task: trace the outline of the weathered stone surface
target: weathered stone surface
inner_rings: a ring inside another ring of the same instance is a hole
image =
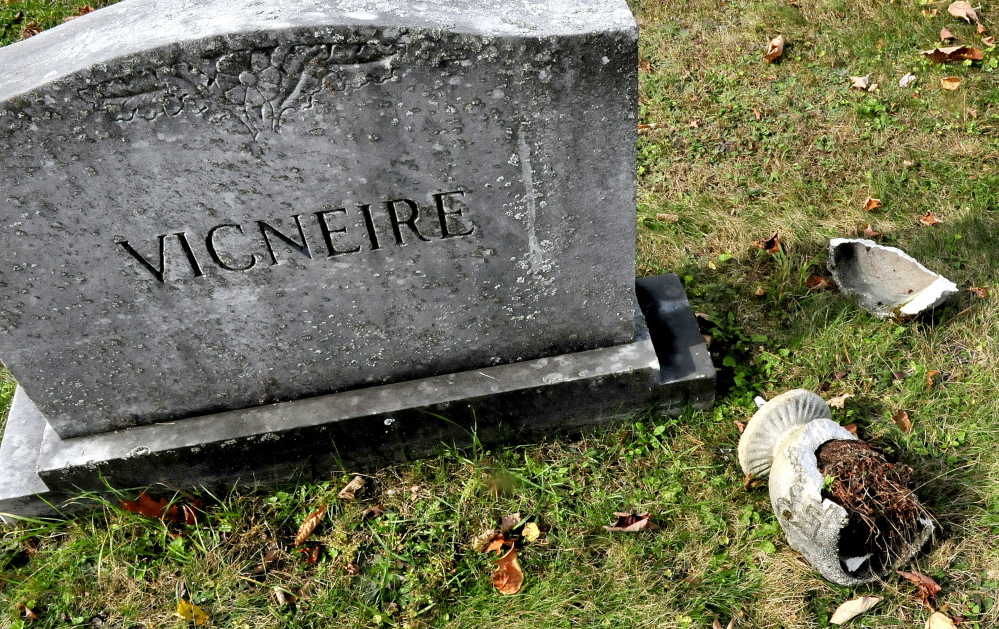
[[[35,493],[55,504],[82,488],[99,492],[108,485],[120,488],[159,482],[172,488],[203,487],[221,491],[234,482],[270,481],[296,474],[328,474],[330,470],[365,470],[427,454],[444,445],[469,446],[473,435],[480,443],[491,444],[508,440],[521,441],[568,433],[654,406],[663,412],[678,413],[687,403],[702,409],[714,400],[715,373],[678,277],[670,275],[639,279],[641,314],[635,318],[633,342],[621,345],[356,390],[122,430],[117,432],[61,440],[22,393],[10,417],[33,447],[23,453],[18,465],[37,470],[30,484],[0,486],[0,505],[18,503],[20,509],[47,509]]]
[[[221,0],[176,2],[128,0],[0,50],[0,249],[0,357],[60,437],[67,437],[632,342],[633,337],[634,177],[636,27],[624,0],[400,1]]]

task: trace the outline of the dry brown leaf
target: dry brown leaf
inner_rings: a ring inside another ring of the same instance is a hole
[[[756,120],[758,121],[762,119],[762,114],[758,109],[754,108],[753,107],[752,112]]]
[[[988,29],[983,25],[979,23],[976,27],[976,30],[979,35],[983,35],[987,33]]]
[[[186,599],[181,599],[178,604],[176,614],[185,621],[194,621],[196,626],[201,626],[207,624],[208,618],[207,614],[198,606]]]
[[[710,349],[712,341],[712,336],[710,335],[703,334],[701,335],[704,340],[706,348]]]
[[[961,82],[960,77],[953,76],[951,77],[941,77],[941,87],[946,90],[953,91],[959,89]]]
[[[842,427],[855,436],[857,436],[857,432],[858,428],[856,424],[855,423],[851,423],[846,425]]]
[[[991,35],[982,37],[983,44],[990,47],[994,47],[996,44],[995,36]]]
[[[852,394],[844,394],[829,399],[827,403],[830,408],[836,408],[843,409],[845,405],[846,400],[855,396]]]
[[[751,491],[754,489],[763,485],[765,481],[762,479],[758,479],[754,477],[752,473],[748,473],[743,476],[744,488],[747,491]]]
[[[861,597],[847,601],[840,605],[834,612],[832,618],[828,621],[832,624],[843,624],[857,616],[869,610],[883,599],[877,596],[861,596]]]
[[[649,73],[652,69],[649,61],[642,59],[639,64],[639,69],[643,72]]]
[[[345,500],[356,500],[356,494],[360,489],[366,485],[366,481],[360,476],[356,476],[339,492],[338,497]]]
[[[966,0],[958,0],[948,6],[948,13],[951,15],[965,20],[969,23],[973,22],[978,23],[979,19],[976,12],[976,9],[972,7],[971,3]]]
[[[693,119],[688,125],[689,128],[695,129],[699,128],[701,123],[699,119]]]
[[[740,434],[744,433],[745,430],[747,426],[747,424],[738,420],[733,420],[733,423],[738,430]]]
[[[939,36],[942,41],[947,41],[955,39],[955,37],[951,31],[945,27],[940,30]]]
[[[933,378],[941,373],[939,370],[931,370],[927,375],[927,389],[930,389],[935,383]]]
[[[779,232],[775,232],[769,239],[757,241],[754,243],[756,247],[765,251],[771,254],[775,254],[781,250]]]
[[[933,609],[933,598],[942,588],[930,577],[914,571],[911,572],[898,570],[897,573],[904,578],[917,585],[918,588],[917,595],[922,603],[932,611]]]
[[[23,27],[21,31],[19,36],[20,40],[24,40],[40,33],[42,29],[36,22],[32,21]]]
[[[653,130],[659,127],[656,123],[649,123],[647,124],[638,124],[637,127],[638,134],[641,135],[648,133]]]
[[[346,573],[351,576],[358,576],[361,572],[361,568],[356,562],[350,562],[345,564],[343,568]]]
[[[712,629],[723,629],[720,620],[716,618],[713,622]],[[725,629],[733,629],[735,621],[735,617],[732,617],[729,622]]]
[[[762,287],[758,287],[754,293],[755,296],[762,296],[766,295],[766,289],[761,286]]]
[[[508,532],[517,526],[523,519],[519,511],[513,514],[508,514],[501,519],[500,532],[504,533]]]
[[[617,521],[612,526],[604,526],[605,530],[612,532],[636,532],[644,530],[651,530],[660,528],[649,519],[650,513],[637,514],[629,512],[616,512],[613,514],[617,517]]]
[[[924,17],[930,18],[935,17],[938,13],[938,8],[933,8],[931,9],[923,9],[921,12]]]
[[[368,508],[362,514],[362,519],[367,519],[377,517],[384,515],[386,511],[383,504],[378,504]]]
[[[297,533],[294,542],[294,546],[301,546],[313,533],[320,522],[327,512],[327,504],[322,504],[316,511],[311,514],[304,520]]]
[[[36,612],[23,603],[17,603],[16,608],[22,612],[26,620],[31,621],[38,620],[39,617]]]
[[[967,290],[977,297],[982,298],[989,298],[989,291],[987,288],[979,287],[969,287]]]
[[[516,550],[512,548],[503,557],[498,560],[497,567],[492,576],[492,581],[497,590],[504,595],[509,595],[516,594],[521,588],[523,584],[524,578],[523,572],[516,558]]]
[[[781,56],[783,53],[786,42],[783,35],[778,35],[769,42],[768,50],[764,57],[767,62],[771,63]]]
[[[899,87],[904,88],[908,88],[911,84],[917,80],[916,75],[910,73],[906,73],[899,81]]]
[[[863,234],[865,238],[871,238],[878,237],[882,235],[882,233],[875,230],[870,223],[866,223],[863,229]]]
[[[678,222],[679,218],[678,214],[657,213],[656,217],[658,221],[662,221],[674,223]]]
[[[883,204],[881,200],[876,198],[871,197],[867,197],[864,203],[863,208],[864,211],[871,211],[879,209],[883,207]]]
[[[278,546],[271,546],[265,553],[261,565],[260,565],[253,569],[252,574],[258,575],[264,573],[275,563],[281,558],[282,552]]]
[[[964,46],[955,46],[951,47],[939,48],[923,51],[920,53],[933,63],[942,63],[956,61],[973,60],[971,61],[981,60],[985,57],[982,52],[976,48]]]
[[[943,222],[934,215],[932,211],[928,211],[926,214],[919,219],[919,222],[924,225],[930,226],[938,224]]]
[[[866,91],[870,84],[870,76],[869,74],[865,76],[853,76],[849,77],[852,82],[851,89],[857,89],[862,91]]]
[[[893,422],[905,433],[910,433],[912,428],[912,423],[909,417],[908,412],[904,409],[899,409],[892,417]]]
[[[321,546],[315,544],[315,546],[303,548],[298,548],[297,552],[303,553],[306,563],[317,563],[319,559],[321,551]]]
[[[278,607],[283,607],[294,603],[297,601],[297,597],[293,594],[286,591],[283,587],[275,586],[272,590],[274,597]]]
[[[487,549],[498,535],[498,529],[484,529],[483,531],[472,539],[469,544],[470,548],[477,552],[487,552]]]
[[[926,620],[925,629],[956,629],[956,626],[953,620],[945,614],[941,612],[935,612]]]
[[[122,500],[121,505],[124,510],[168,522],[179,524],[193,525],[197,523],[195,508],[201,507],[199,502],[192,505],[170,504],[170,500],[166,498],[156,499],[141,491],[136,501]]]
[[[831,284],[825,278],[818,276],[814,276],[813,278],[805,283],[805,287],[810,290],[815,290],[815,291],[828,289],[831,288]]]

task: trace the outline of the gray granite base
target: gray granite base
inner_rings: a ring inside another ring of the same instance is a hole
[[[142,487],[157,483],[175,489],[199,487],[217,491],[238,483],[272,482],[294,475],[317,476],[335,470],[360,471],[431,454],[444,447],[526,441],[573,432],[654,406],[665,412],[678,412],[686,405],[704,408],[714,401],[715,371],[678,277],[667,275],[639,279],[636,285],[640,310],[636,319],[636,339],[628,344],[221,413],[70,439],[60,439],[24,392],[17,390],[0,450],[0,513],[5,521],[54,513],[59,504],[83,491],[103,492],[110,488]]]

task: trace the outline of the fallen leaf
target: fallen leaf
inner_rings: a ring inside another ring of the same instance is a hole
[[[877,237],[882,235],[882,233],[874,230],[871,224],[866,223],[863,229],[863,234],[865,238],[872,238]]]
[[[909,375],[908,371],[898,371],[893,373],[893,380],[897,381],[906,379]]]
[[[740,434],[744,433],[745,430],[747,426],[747,424],[738,420],[733,420],[733,422],[735,426],[738,430]]]
[[[977,297],[982,298],[989,298],[989,291],[987,288],[977,287],[969,287],[967,290]]]
[[[484,529],[481,533],[476,536],[470,541],[469,545],[475,552],[487,552],[487,547],[491,544],[498,533],[498,529]]]
[[[766,289],[762,287],[758,287],[754,293],[755,296],[761,296],[766,295]]]
[[[758,121],[762,119],[762,114],[758,109],[754,108],[753,107],[752,112],[756,120]]]
[[[847,601],[840,605],[834,612],[832,618],[828,621],[832,624],[843,624],[857,616],[869,610],[883,599],[877,596],[861,596],[861,597]]]
[[[883,204],[881,200],[873,197],[869,197],[864,201],[863,211],[871,211],[882,208]]]
[[[783,35],[779,35],[770,41],[768,50],[764,57],[767,62],[771,63],[781,56],[783,53],[786,41]]]
[[[649,61],[644,59],[640,61],[639,66],[640,70],[647,73],[651,72],[651,65]]]
[[[384,515],[386,511],[383,504],[379,504],[366,509],[362,514],[362,520],[377,517]]]
[[[198,606],[186,599],[181,599],[178,604],[176,614],[185,621],[193,621],[198,626],[207,624],[208,620],[207,614]]]
[[[170,500],[166,498],[156,499],[141,491],[136,501],[122,500],[121,505],[124,510],[168,522],[179,524],[193,525],[197,523],[195,509],[198,505],[190,505],[170,504]]]
[[[976,12],[976,9],[972,7],[971,3],[966,0],[958,0],[948,6],[948,13],[953,16],[964,19],[969,23],[973,21],[978,23],[979,19]]]
[[[866,91],[870,84],[870,74],[863,76],[849,77],[852,82],[851,89],[858,89],[864,91]]]
[[[356,494],[360,489],[366,485],[366,481],[360,476],[356,476],[339,492],[338,497],[345,500],[356,500]]]
[[[516,550],[512,548],[503,557],[498,560],[497,567],[492,576],[492,581],[497,590],[504,595],[509,595],[516,594],[521,588],[523,584],[524,576],[516,557]]]
[[[656,218],[660,221],[664,221],[674,223],[678,222],[679,216],[675,214],[657,213]]]
[[[296,535],[294,542],[294,546],[301,546],[312,534],[321,520],[325,515],[327,511],[327,504],[322,504],[318,509],[307,517],[301,525]]]
[[[921,11],[922,15],[929,18],[935,17],[938,13],[938,8],[933,8],[928,10],[924,9]]]
[[[986,36],[982,37],[983,44],[990,47],[994,47],[996,44],[995,36],[989,35],[991,36]]]
[[[520,512],[503,516],[501,520],[500,532],[505,533],[510,531],[521,523],[523,519]]]
[[[744,488],[747,491],[751,491],[757,487],[764,485],[764,480],[755,478],[752,473],[748,473],[743,476]]]
[[[347,574],[351,576],[358,576],[361,572],[360,566],[354,562],[350,562],[344,565],[344,569]]]
[[[982,52],[976,48],[964,46],[953,46],[955,47],[938,48],[923,51],[920,53],[933,63],[938,64],[948,62],[970,60],[981,60],[985,57]]]
[[[904,409],[899,409],[892,417],[893,422],[905,433],[910,433],[912,428],[912,423],[906,410]]]
[[[947,41],[955,39],[955,37],[950,30],[946,28],[942,28],[939,34],[941,41]]]
[[[711,335],[701,334],[702,338],[704,339],[706,349],[711,347],[712,340],[712,336]]]
[[[844,425],[843,428],[845,429],[852,434],[852,435],[857,436],[857,431],[858,429],[857,424],[853,423],[849,423],[851,424]]]
[[[283,607],[295,603],[298,598],[293,594],[286,591],[283,587],[275,586],[272,590],[274,597],[278,607]]]
[[[917,594],[921,602],[933,611],[933,598],[942,588],[930,577],[917,572],[911,572],[898,570],[897,573],[904,578],[917,585],[918,589]]]
[[[850,398],[855,396],[852,394],[844,394],[829,399],[827,403],[829,407],[843,409],[845,405],[845,401]]]
[[[24,26],[21,31],[19,36],[20,40],[24,40],[40,33],[43,29],[35,22],[31,21]]]
[[[700,120],[698,119],[693,119],[688,125],[689,128],[696,129],[700,127]]]
[[[263,574],[275,563],[281,558],[282,552],[279,547],[273,546],[265,552],[261,565],[254,568],[252,574]]]
[[[36,612],[23,603],[17,603],[16,608],[22,612],[26,620],[31,621],[38,620],[39,616]]]
[[[983,25],[980,22],[976,27],[977,32],[979,35],[983,35],[987,33],[988,29]]]
[[[712,629],[723,629],[721,623],[719,619],[715,618],[712,625]],[[735,617],[732,617],[729,622],[725,629],[733,629],[735,621]]]
[[[638,134],[640,135],[648,133],[653,130],[659,127],[656,123],[649,123],[647,124],[638,124],[637,127]]]
[[[771,254],[775,254],[781,250],[779,235],[779,232],[775,232],[769,239],[757,241],[755,244],[756,247],[765,251]]]
[[[926,620],[925,629],[956,629],[956,626],[953,620],[945,614],[941,612],[935,612]]]
[[[869,86],[867,90],[868,92],[872,92],[876,91],[879,87],[879,83],[874,83]]]
[[[617,521],[611,526],[604,526],[605,530],[612,532],[637,532],[643,530],[649,530],[658,529],[658,526],[649,520],[650,513],[637,514],[630,512],[616,512],[613,514],[617,517]]]
[[[919,222],[924,225],[930,226],[938,224],[943,222],[934,215],[932,211],[928,211],[926,214],[919,219]]]
[[[910,73],[906,73],[899,81],[899,87],[904,88],[908,88],[917,79],[916,75]]]
[[[933,378],[941,373],[939,370],[931,370],[927,375],[927,389],[930,389],[935,383]]]
[[[307,548],[299,548],[296,550],[305,556],[305,563],[317,563],[319,559],[321,551],[321,546],[317,545]]]
[[[499,533],[491,540],[484,550],[484,552],[495,552],[500,553],[506,545],[514,546],[511,541],[506,539],[504,533]]]
[[[961,82],[960,77],[953,76],[955,77],[941,77],[941,87],[946,90],[953,91],[959,89]]]
[[[524,525],[521,536],[524,541],[528,543],[534,543],[540,536],[540,530],[538,526],[535,522],[529,522]]]
[[[813,278],[805,283],[805,287],[810,290],[823,290],[831,288],[831,284],[825,278],[818,276],[814,276]]]

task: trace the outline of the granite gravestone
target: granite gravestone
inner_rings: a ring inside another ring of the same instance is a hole
[[[0,510],[25,512],[35,493],[99,486],[100,478],[129,484],[223,480],[303,461],[374,462],[419,453],[475,414],[489,425],[530,434],[551,425],[578,426],[667,397],[675,404],[710,400],[713,373],[676,280],[650,280],[644,291],[648,319],[636,314],[634,281],[636,26],[624,0],[518,0],[507,3],[218,0],[189,2],[126,0],[0,51],[0,197],[4,213],[0,231],[0,357],[20,384],[0,454],[0,466],[21,479],[0,486]],[[647,338],[665,325],[658,348]]]

